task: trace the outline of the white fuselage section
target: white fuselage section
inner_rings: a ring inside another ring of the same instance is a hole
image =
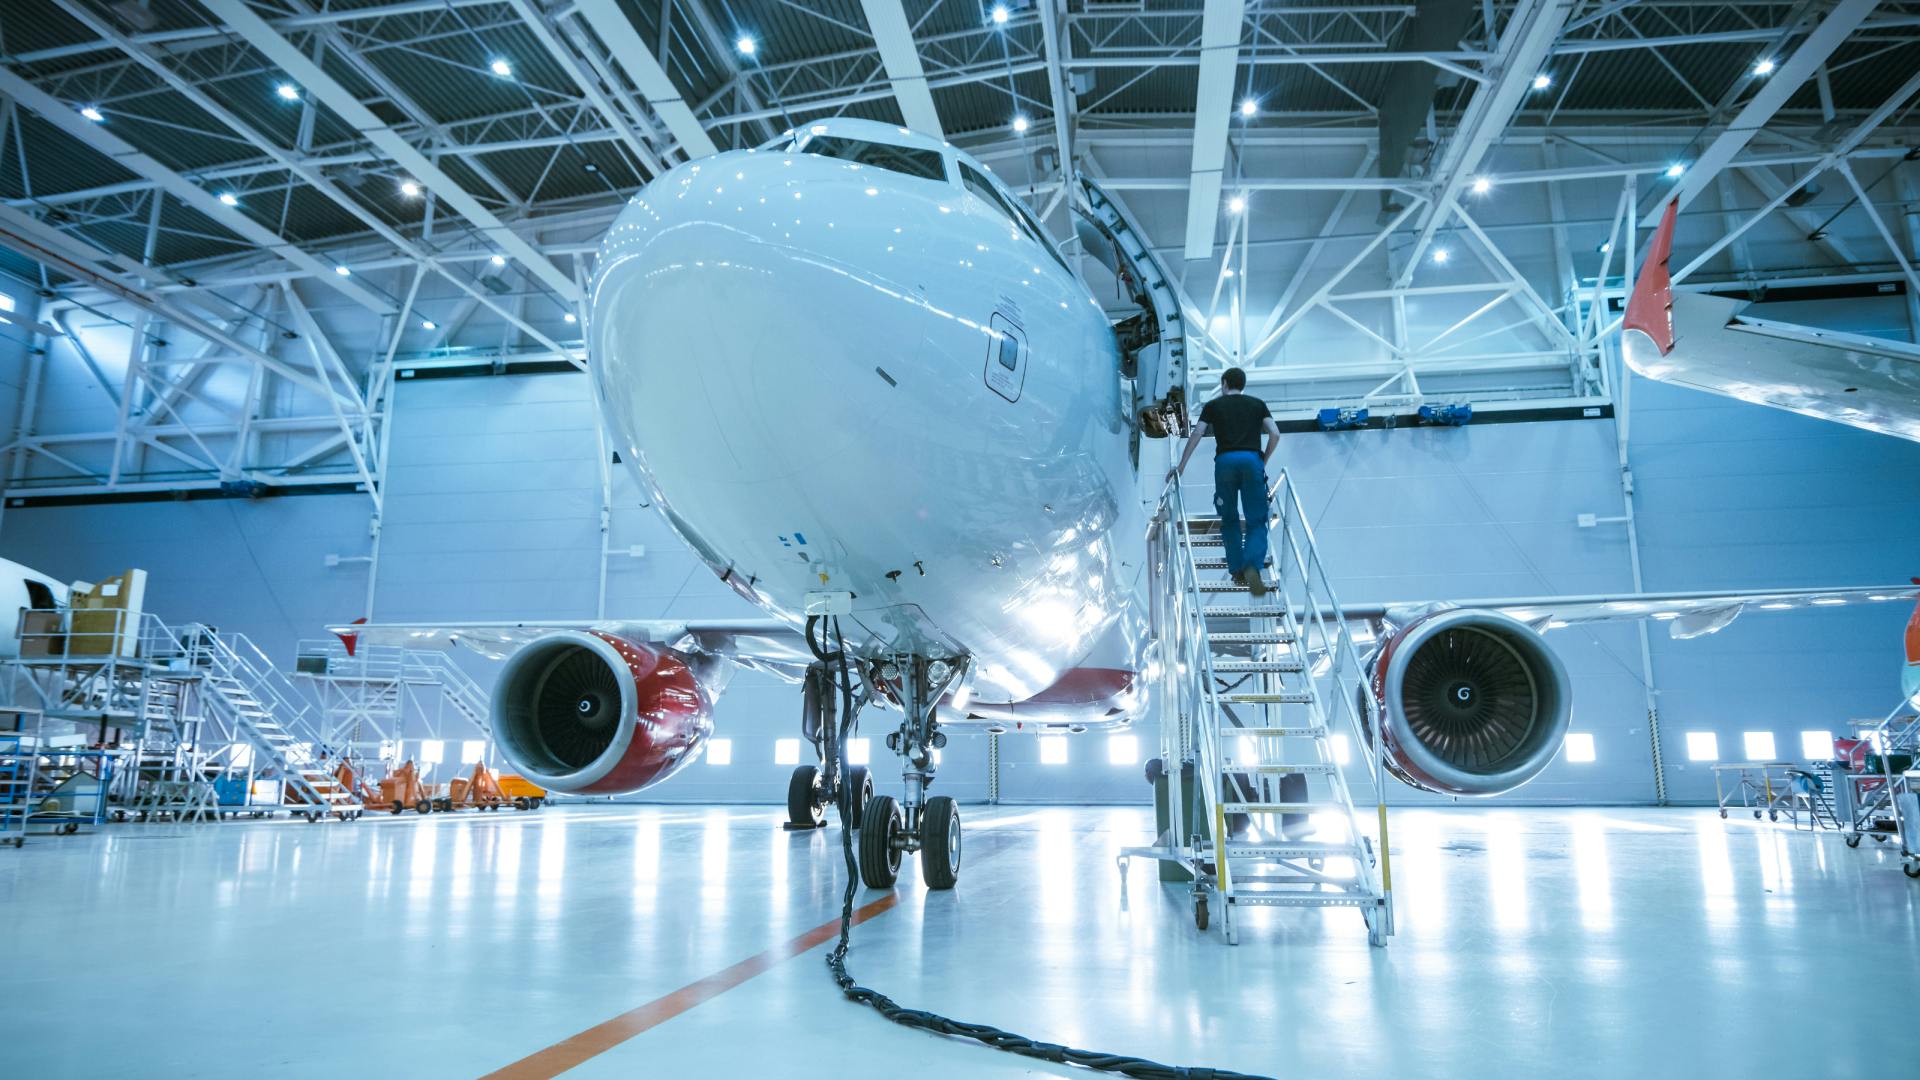
[[[854,600],[841,626],[858,652],[973,657],[976,699],[1015,703],[1042,693],[1089,663],[1120,668],[1127,658],[1088,656],[1137,636],[1116,631],[1135,614],[1146,532],[1113,334],[1100,306],[996,181],[997,203],[962,171],[982,167],[949,146],[884,125],[837,120],[802,133],[800,150],[733,151],[679,166],[654,181],[628,205],[605,240],[591,296],[590,358],[611,439],[677,533],[732,587],[772,614],[800,623],[809,593],[850,592]],[[886,141],[939,155],[939,179],[804,151],[810,138]]]

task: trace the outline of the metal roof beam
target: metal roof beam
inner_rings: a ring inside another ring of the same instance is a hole
[[[1232,91],[1238,64],[1238,52],[1244,17],[1244,0],[1207,0],[1202,17],[1199,66],[1184,255],[1189,260],[1209,258],[1213,252],[1223,183],[1226,149],[1232,106]]]
[[[1406,287],[1437,230],[1446,221],[1459,193],[1516,114],[1574,6],[1569,0],[1521,0],[1509,20],[1497,47],[1493,85],[1477,87],[1458,128],[1446,144],[1434,174],[1441,179],[1437,196],[1427,208],[1423,224],[1396,284]]]
[[[1721,172],[1870,14],[1877,5],[1877,0],[1842,0],[1788,57],[1777,62],[1777,68],[1728,125],[1686,170],[1675,185],[1672,195],[1684,210]],[[1657,200],[1643,217],[1641,227],[1653,227],[1667,200]]]
[[[607,47],[616,63],[625,70],[644,100],[659,116],[689,158],[705,157],[718,152],[717,146],[695,117],[689,104],[614,0],[579,0],[575,8]]]
[[[86,120],[75,109],[38,89],[11,71],[0,68],[0,91],[99,153],[132,172],[145,176],[174,196],[240,238],[269,251],[306,272],[332,279],[326,283],[368,310],[389,316],[396,310],[384,298],[349,279],[331,272],[333,267],[245,214],[240,208],[224,205],[217,196],[147,155],[98,124]]]
[[[252,360],[285,379],[303,387],[344,408],[359,410],[359,403],[342,395],[311,373],[293,367],[271,355],[246,344],[186,309],[153,295],[108,267],[110,256],[86,242],[48,229],[44,224],[16,209],[0,206],[0,243],[25,257],[94,286],[107,295],[158,316],[189,333]]]
[[[581,296],[573,280],[504,223],[421,152],[394,131],[341,84],[249,8],[244,0],[199,0],[249,42],[282,67],[295,82],[363,134],[397,164],[478,229],[496,248],[514,258],[570,305],[577,305]]]
[[[901,0],[861,0],[867,21],[907,127],[942,140],[945,136],[928,85],[926,76]]]
[[[507,0],[548,53],[572,80],[603,120],[621,135],[621,139],[655,177],[666,170],[655,150],[628,121],[607,96],[591,73],[583,68],[579,57],[563,45],[535,0]]]

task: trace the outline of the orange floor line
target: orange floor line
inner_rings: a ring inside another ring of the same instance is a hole
[[[739,985],[785,961],[806,952],[838,936],[838,917],[801,935],[679,989],[612,1018],[491,1073],[481,1080],[549,1080]],[[855,910],[852,921],[856,926],[895,907],[898,894],[890,893]]]

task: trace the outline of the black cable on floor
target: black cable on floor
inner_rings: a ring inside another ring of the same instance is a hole
[[[1073,1048],[1042,1042],[987,1025],[956,1020],[927,1011],[902,1007],[884,994],[858,985],[846,967],[855,898],[859,883],[848,796],[836,800],[840,820],[844,863],[849,878],[843,898],[838,941],[825,960],[835,981],[847,999],[868,1006],[895,1023],[943,1035],[970,1040],[991,1048],[1026,1057],[1148,1080],[1270,1080],[1274,1078],[1201,1067],[1171,1066],[1136,1057]],[[830,652],[814,639],[815,619],[809,618],[806,637],[815,657],[831,667],[838,665],[843,702],[842,727],[850,723],[854,700],[844,645],[836,619],[830,627],[834,649]],[[838,754],[845,754],[845,738],[833,739]],[[840,760],[840,776],[848,775],[848,762]]]

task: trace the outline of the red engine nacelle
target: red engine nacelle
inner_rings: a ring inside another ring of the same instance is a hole
[[[1570,721],[1571,687],[1562,663],[1534,630],[1502,612],[1454,609],[1423,617],[1407,625],[1387,641],[1372,669],[1374,695],[1384,714],[1381,718],[1388,769],[1410,786],[1451,795],[1480,796],[1497,794],[1519,787],[1542,771],[1556,755]]]
[[[711,694],[698,676],[695,659],[655,644],[635,642],[598,631],[563,631],[542,637],[513,654],[499,677],[492,699],[492,732],[506,758],[530,780],[551,791],[602,795],[629,792],[660,782],[693,760],[712,730]]]

